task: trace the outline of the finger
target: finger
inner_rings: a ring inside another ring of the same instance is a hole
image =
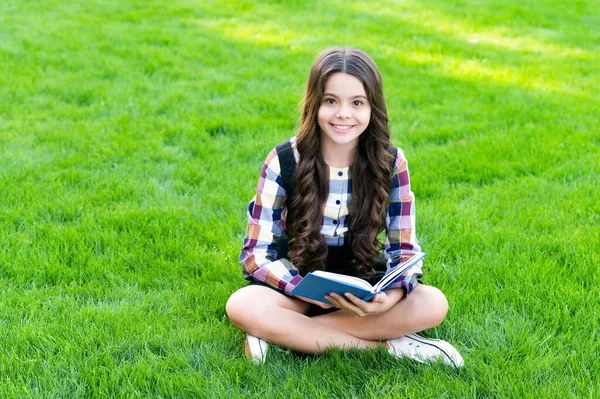
[[[344,294],[345,298],[346,298],[354,304],[360,307],[361,303],[365,303],[363,300],[350,293],[346,293]]]
[[[344,297],[340,295],[336,294],[332,294],[331,296],[337,296],[334,299],[338,305],[339,308],[356,314],[360,316],[364,316],[365,314],[364,310],[359,307],[355,305]]]
[[[365,301],[349,293],[344,294],[356,307],[360,309],[363,315],[367,315],[379,313],[385,308],[385,304],[387,297],[385,293],[380,293],[373,298],[369,301]],[[379,295],[379,298],[376,297]]]
[[[321,307],[327,308],[332,307],[329,305],[315,300],[300,296],[297,296],[295,297],[305,302],[312,304],[317,305]]]
[[[325,297],[326,301],[327,299],[334,307],[342,309],[342,304],[340,304],[339,300],[331,295],[326,295]]]
[[[341,309],[345,309],[347,307],[346,306],[342,299],[336,294],[332,293],[332,294],[326,296],[325,298],[329,301],[337,308]]]
[[[364,312],[368,312],[368,311],[370,307],[370,303],[363,300],[357,297],[350,293],[345,293],[345,297],[353,304]]]
[[[372,302],[377,303],[382,303],[386,302],[387,299],[387,295],[383,292],[381,292],[377,294],[376,295],[372,300]]]

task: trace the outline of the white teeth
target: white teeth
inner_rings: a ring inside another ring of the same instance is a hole
[[[352,127],[350,126],[338,126],[334,125],[334,129],[335,128],[338,130],[348,130]]]

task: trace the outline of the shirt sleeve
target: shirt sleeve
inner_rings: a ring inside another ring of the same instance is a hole
[[[392,176],[392,182],[389,194],[389,201],[386,218],[388,232],[384,245],[384,253],[387,263],[387,271],[405,261],[416,253],[421,251],[421,247],[416,237],[415,226],[415,201],[413,192],[411,191],[407,161],[402,150],[398,149],[394,170]],[[404,288],[407,294],[413,290],[422,274],[422,260],[389,286],[389,288]]]
[[[289,260],[284,258],[278,259],[277,250],[277,244],[285,227],[285,222],[282,217],[286,192],[283,186],[279,159],[275,148],[268,155],[262,168],[256,192],[247,209],[248,224],[243,247],[240,254],[240,262],[242,266],[244,277],[249,280],[257,280],[265,283],[289,295],[291,291],[302,279],[298,271]]]

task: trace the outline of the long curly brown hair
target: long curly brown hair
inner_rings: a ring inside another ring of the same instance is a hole
[[[289,258],[300,270],[311,271],[323,269],[328,250],[325,238],[319,233],[323,216],[322,207],[328,195],[329,180],[328,171],[321,150],[320,130],[317,121],[318,112],[323,99],[325,84],[329,76],[338,72],[350,74],[362,82],[371,106],[371,114],[368,126],[360,136],[355,158],[350,169],[352,181],[352,199],[349,212],[349,231],[353,260],[358,276],[367,277],[374,273],[372,265],[382,246],[378,236],[385,228],[386,206],[389,200],[388,192],[391,181],[391,146],[387,112],[383,94],[381,74],[373,61],[364,51],[345,47],[333,47],[319,54],[311,68],[304,97],[300,128],[297,134],[297,148],[300,155],[295,174],[295,190],[288,202],[287,225],[290,237],[289,246]]]

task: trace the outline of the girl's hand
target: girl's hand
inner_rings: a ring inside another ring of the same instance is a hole
[[[324,298],[328,300],[337,308],[353,313],[361,317],[385,312],[395,305],[404,295],[404,289],[392,289],[385,292],[380,292],[369,302],[364,301],[357,297],[347,292],[344,296],[334,293],[332,293]]]
[[[305,302],[313,304],[319,306],[324,309],[328,309],[332,307],[332,306],[327,304],[316,301],[308,298],[295,295],[294,297],[299,299]]]

